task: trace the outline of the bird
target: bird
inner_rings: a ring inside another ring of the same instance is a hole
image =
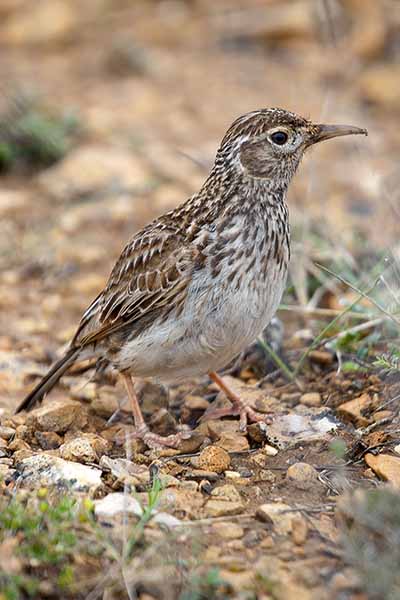
[[[245,430],[248,422],[264,421],[266,417],[247,405],[218,372],[257,338],[274,316],[284,291],[290,256],[290,229],[286,199],[288,188],[305,152],[317,143],[336,137],[357,134],[367,135],[367,130],[356,126],[319,124],[281,108],[262,108],[240,116],[229,127],[217,151],[214,163],[200,190],[176,208],[155,219],[132,237],[116,262],[104,288],[85,311],[67,350],[18,406],[17,412],[32,409],[54,386],[65,372],[77,361],[94,358],[111,365],[120,374],[130,401],[134,423],[134,435],[151,448],[178,447],[187,432],[164,436],[152,433],[144,420],[135,391],[135,379],[153,380],[165,383],[176,382],[206,374],[230,400],[230,407],[211,410],[209,417],[239,416],[240,429]]]

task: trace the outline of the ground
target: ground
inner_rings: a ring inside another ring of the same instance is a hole
[[[207,598],[336,600],[395,599],[400,598],[398,488],[400,484],[398,389],[399,270],[398,262],[399,50],[400,11],[396,1],[344,0],[339,2],[285,1],[116,1],[6,0],[0,5],[0,72],[3,84],[0,102],[0,331],[0,598],[127,598],[180,600]],[[152,451],[130,438],[131,419],[122,385],[109,374],[93,375],[89,365],[77,365],[34,412],[14,416],[16,405],[65,347],[87,305],[99,293],[125,241],[152,218],[180,203],[201,186],[224,131],[237,115],[263,106],[281,106],[320,122],[342,122],[368,128],[369,138],[335,140],[316,148],[304,161],[289,196],[293,244],[288,288],[275,322],[226,374],[245,400],[274,419],[267,429],[253,424],[244,435],[235,419],[200,420],[209,405],[226,401],[207,377],[167,389],[144,383],[137,389],[151,430],[167,434],[184,425],[195,433],[176,451]]]

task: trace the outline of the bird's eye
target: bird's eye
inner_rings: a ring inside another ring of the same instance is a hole
[[[286,143],[288,140],[288,135],[286,132],[282,131],[276,131],[271,135],[271,139],[274,143],[278,145],[282,145]]]

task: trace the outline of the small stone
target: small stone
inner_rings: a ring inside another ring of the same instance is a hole
[[[328,352],[315,350],[309,353],[309,359],[312,361],[322,365],[329,365],[333,363],[334,358],[332,354]]]
[[[84,462],[92,463],[96,461],[97,457],[96,453],[91,444],[89,440],[85,438],[80,437],[63,444],[60,448],[60,454],[61,458],[71,461]]]
[[[266,424],[261,422],[249,424],[247,428],[247,432],[250,438],[257,443],[261,443],[265,441],[267,428]]]
[[[170,514],[165,512],[160,512],[155,514],[150,523],[151,524],[156,524],[164,528],[173,529],[171,528],[177,527],[182,525],[182,521]]]
[[[337,409],[337,413],[345,420],[350,421],[355,423],[357,427],[363,427],[369,424],[372,421],[364,415],[370,412],[374,409],[374,401],[368,393],[365,393],[360,396],[342,404]]]
[[[206,517],[212,517],[229,516],[236,515],[242,513],[244,509],[244,505],[240,502],[232,502],[220,499],[209,499],[205,507],[205,513]]]
[[[121,513],[132,514],[138,516],[142,516],[143,510],[137,499],[126,493],[115,492],[107,495],[103,498],[94,502],[94,509],[95,515],[99,520],[110,519]]]
[[[239,493],[236,489],[232,484],[227,484],[214,488],[211,493],[212,497],[217,497],[228,501],[237,502],[241,502],[241,497]]]
[[[213,529],[218,535],[225,539],[230,540],[241,539],[244,534],[244,529],[239,525],[235,523],[223,522],[214,524]]]
[[[295,515],[292,519],[292,528],[291,533],[293,541],[297,545],[303,545],[307,539],[308,531],[308,525],[306,521],[303,516],[299,515]]]
[[[296,487],[303,490],[309,489],[314,485],[318,478],[318,472],[311,464],[299,462],[294,464],[289,467],[286,474],[286,478]]]
[[[276,479],[276,475],[270,470],[266,469],[264,469],[259,472],[258,476],[258,480],[270,483],[275,483]]]
[[[391,483],[395,488],[400,488],[400,458],[386,454],[380,454],[376,456],[370,453],[369,453],[364,456],[365,461],[379,477]]]
[[[306,393],[301,396],[300,399],[300,403],[310,407],[316,407],[321,405],[321,395],[318,393],[309,392],[311,393]]]
[[[53,486],[62,487],[76,491],[94,491],[102,486],[102,470],[74,462],[66,461],[61,458],[52,455],[44,454],[37,454],[21,461],[19,466],[20,472],[20,480],[22,485],[37,487],[40,486]]]
[[[227,470],[226,472],[225,470],[225,478],[228,479],[233,479],[233,480],[241,478],[240,472]]]
[[[380,410],[382,411],[378,411],[373,414],[373,419],[375,422],[384,419],[389,419],[393,417],[393,412],[388,410]]]
[[[205,479],[207,480],[214,481],[218,480],[219,476],[217,473],[211,471],[207,471],[200,469],[194,469],[192,470],[187,472],[185,475],[186,478],[195,480],[200,481]]]
[[[0,426],[0,438],[7,440],[8,440],[14,436],[15,434],[15,429],[11,428],[12,427]]]
[[[165,408],[161,408],[154,411],[149,420],[149,424],[151,431],[159,435],[166,436],[170,434],[176,433],[176,429],[177,423],[175,418],[170,411]]]
[[[256,517],[264,522],[272,525],[277,533],[281,535],[285,535],[291,532],[292,528],[292,520],[295,513],[292,511],[290,506],[281,502],[273,502],[264,504],[258,507],[256,511]]]
[[[91,409],[98,415],[106,419],[110,418],[111,416],[119,410],[120,406],[117,398],[115,394],[104,390],[102,390],[99,396],[94,398],[91,403]]]
[[[22,450],[31,450],[30,446],[24,440],[16,438],[11,442],[9,443],[8,448],[11,452],[16,452]]]
[[[250,456],[250,462],[251,462],[260,467],[265,467],[267,460],[266,454],[260,451]]]
[[[35,437],[38,442],[40,446],[43,450],[55,449],[59,447],[62,443],[62,439],[57,433],[53,432],[47,432],[35,431]]]
[[[151,415],[155,413],[161,408],[168,409],[169,402],[168,391],[166,387],[162,385],[148,381],[136,383],[135,385],[135,389],[144,414]]]
[[[181,408],[181,423],[196,423],[201,416],[202,416],[209,406],[209,402],[203,398],[199,396],[187,396]],[[205,423],[205,429],[207,427]]]
[[[278,449],[267,444],[265,444],[265,446],[263,448],[263,452],[268,456],[276,456],[278,453]]]
[[[78,402],[72,401],[52,401],[52,402],[31,411],[28,415],[26,421],[27,425],[33,428],[37,428],[43,431],[53,431],[57,433],[62,433],[69,429],[82,429],[86,426],[88,419],[87,409]]]
[[[286,404],[290,406],[294,406],[297,405],[300,400],[301,396],[301,392],[288,392],[281,394],[280,400]]]
[[[200,468],[208,471],[212,471],[217,473],[221,473],[229,469],[231,462],[230,456],[227,451],[220,447],[216,445],[212,445],[207,447],[202,450],[199,456],[199,466]]]
[[[224,449],[228,452],[240,452],[249,450],[250,446],[248,441],[246,437],[233,433],[226,432],[222,433],[218,441],[218,446]]]
[[[395,450],[393,451],[397,453],[395,454],[400,454],[400,444],[399,444],[395,446],[393,450]]]

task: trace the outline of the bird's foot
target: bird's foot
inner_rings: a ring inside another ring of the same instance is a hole
[[[206,411],[202,420],[213,420],[228,416],[235,416],[239,415],[240,420],[239,429],[242,433],[246,431],[248,423],[263,422],[271,425],[272,419],[265,414],[256,411],[247,405],[240,399],[234,399],[229,407],[217,409],[211,409],[210,412]]]
[[[139,429],[135,429],[131,436],[137,439],[141,439],[150,449],[158,450],[164,447],[168,447],[177,449],[182,441],[190,438],[191,434],[189,431],[184,431],[174,434],[166,436],[162,436],[151,432],[147,426],[148,425],[142,425]]]

